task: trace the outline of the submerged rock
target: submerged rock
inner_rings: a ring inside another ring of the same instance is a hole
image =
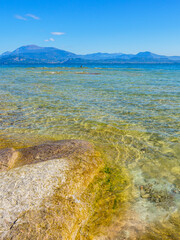
[[[2,171],[7,170],[10,166],[11,162],[13,165],[14,160],[18,157],[18,152],[14,150],[16,149],[11,148],[7,148],[5,149],[0,149],[0,171]]]
[[[149,200],[151,202],[153,202],[157,204],[159,203],[159,206],[166,208],[171,206],[173,203],[173,196],[171,192],[169,192],[165,189],[161,190],[157,188],[158,186],[158,184],[145,184],[147,185],[140,186],[140,194],[141,198],[145,198]]]
[[[89,202],[81,196],[86,190],[89,185],[102,167],[103,163],[98,152],[96,152],[93,145],[85,141],[75,140],[62,140],[64,141],[51,142],[36,146],[17,150],[13,149],[4,149],[0,151],[0,161],[2,166],[0,176],[0,213],[1,217],[0,222],[0,239],[76,239],[76,235],[81,236],[81,239],[85,239],[79,232],[88,218],[88,214]]]

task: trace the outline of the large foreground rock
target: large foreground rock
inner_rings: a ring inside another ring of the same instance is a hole
[[[0,239],[40,239],[71,239],[87,239],[80,230],[84,226],[88,218],[88,210],[90,207],[82,196],[84,192],[95,176],[102,165],[102,161],[92,145],[86,141],[74,140],[65,140],[63,141],[51,142],[37,146],[17,150],[13,149],[6,149],[0,150],[0,164],[1,168],[0,177]]]

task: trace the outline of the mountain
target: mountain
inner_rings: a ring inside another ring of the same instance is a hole
[[[12,52],[9,51],[4,52],[2,55],[0,55],[1,56],[6,56],[8,55]]]
[[[103,53],[99,52],[97,53],[82,55],[78,56],[85,59],[94,60],[98,60],[107,59],[111,59],[116,58],[122,55],[122,53],[111,53],[113,54],[107,53]]]
[[[162,55],[158,55],[147,51],[145,52],[140,52],[137,54],[109,53],[101,53],[101,52],[83,55],[78,55],[71,52],[51,47],[42,47],[34,45],[26,45],[28,46],[23,46],[11,52],[6,52],[0,55],[0,65],[17,64],[51,64],[74,63],[78,64],[99,63],[111,64],[114,63],[173,63],[175,62],[180,63],[180,57],[176,56],[169,57]]]
[[[158,55],[147,51],[145,52],[141,52],[137,54],[133,57],[131,59],[132,62],[149,63],[169,63],[173,62],[167,57],[163,55]]]
[[[180,61],[180,56],[171,56],[167,58],[171,59],[169,60]]]
[[[151,58],[158,59],[166,58],[166,56],[162,55],[158,55],[147,51],[145,52],[139,52],[139,53],[135,55],[135,57],[140,58],[147,58],[145,59],[149,58],[147,59]]]
[[[26,45],[28,46],[23,46],[19,48],[18,48],[14,51],[7,54],[7,52],[1,55],[0,62],[0,63],[3,61],[8,64],[9,63],[19,63],[17,62],[26,63],[26,62],[33,63],[57,63],[61,62],[70,58],[76,57],[76,54],[66,51],[51,47],[41,47],[34,45]]]
[[[96,53],[83,55],[79,55],[80,58],[91,60],[99,60],[114,59],[129,59],[134,56],[133,54],[129,54],[117,53],[103,53],[100,52]]]

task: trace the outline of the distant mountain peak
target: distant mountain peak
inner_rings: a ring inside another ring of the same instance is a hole
[[[7,51],[3,53],[2,52],[1,56],[6,56],[10,54],[12,52],[8,51]]]
[[[139,54],[153,54],[153,53],[149,51],[146,51],[142,52],[137,53]]]
[[[138,56],[147,56],[145,57],[149,56],[152,56],[156,54],[153,54],[153,53],[149,51],[144,51],[146,52],[140,52],[137,54],[135,55]]]
[[[22,52],[23,53],[28,51],[32,51],[39,50],[43,49],[43,47],[40,47],[36,45],[27,45],[20,47],[13,51],[12,53],[21,53]]]
[[[19,48],[23,48],[26,49],[24,48],[31,49],[40,49],[44,48],[36,45],[31,44],[33,45],[26,45]]]
[[[176,62],[180,63],[180,57],[176,56],[170,57],[155,54],[149,51],[141,52],[135,55],[134,54],[112,53],[99,52],[90,54],[80,55],[75,54],[67,51],[52,47],[42,47],[32,44],[30,45],[26,45],[18,48],[12,52],[6,52],[0,55],[0,64],[14,64],[18,63],[21,64],[30,64],[32,63],[39,64],[43,63],[52,64],[56,63],[59,64],[66,62],[81,64],[92,63],[169,63]]]
[[[160,55],[155,54],[149,51],[144,51],[146,52],[140,52],[134,56],[136,57],[140,58],[138,57],[143,58],[159,58],[157,59],[164,58],[168,58],[166,56]]]
[[[26,63],[60,63],[65,60],[67,60],[70,58],[76,57],[76,54],[66,51],[51,47],[42,47],[35,45],[27,45],[18,48],[12,52],[8,53],[10,54],[1,55],[0,59],[2,59],[2,61],[14,63],[19,63],[17,62]]]

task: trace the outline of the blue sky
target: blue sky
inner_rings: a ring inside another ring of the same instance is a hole
[[[42,0],[0,0],[0,53],[9,50],[13,50],[23,45],[34,44],[41,46],[50,46],[74,52],[80,54],[96,52],[111,52],[136,53],[142,51],[151,51],[158,54],[175,55],[180,55],[180,0]]]

